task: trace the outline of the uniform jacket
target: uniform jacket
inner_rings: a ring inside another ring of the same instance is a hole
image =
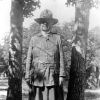
[[[59,83],[59,79],[60,75],[61,77],[65,76],[64,64],[63,57],[63,53],[62,46],[61,42],[60,35],[56,34],[50,34],[49,33],[48,38],[46,38],[41,34],[39,34],[31,38],[28,51],[26,63],[26,74],[25,78],[29,78],[31,74],[32,76],[33,74],[34,80],[33,84],[36,86],[49,86],[56,85]]]

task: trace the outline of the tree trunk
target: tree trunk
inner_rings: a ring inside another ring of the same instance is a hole
[[[9,72],[8,79],[8,85],[9,85],[7,93],[7,99],[5,100],[22,100],[22,30],[23,16],[22,9],[21,0],[12,0],[11,3],[12,4],[11,7],[10,17],[11,25],[10,40],[9,58],[9,66],[8,71],[9,69],[8,74]]]
[[[75,11],[75,38],[73,42],[72,49],[71,61],[70,76],[68,88],[67,100],[84,100],[85,98],[84,94],[86,81],[86,56],[87,40],[88,31],[89,23],[89,5],[88,0],[77,0],[75,8],[76,13]]]

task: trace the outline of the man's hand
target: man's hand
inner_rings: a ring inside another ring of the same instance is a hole
[[[28,78],[26,79],[25,80],[28,86],[30,86],[30,79]]]
[[[62,85],[64,80],[64,78],[63,77],[59,77],[59,85]]]
[[[27,86],[28,84],[29,91],[32,91],[32,85],[30,83],[30,79],[28,78],[26,79],[25,79]]]

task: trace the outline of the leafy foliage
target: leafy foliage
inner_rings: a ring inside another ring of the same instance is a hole
[[[94,7],[98,7],[98,5],[100,2],[99,0],[67,0],[66,5],[69,6],[67,5],[72,5],[72,6],[76,5],[77,2],[86,2],[86,5],[87,3],[89,8]],[[86,6],[85,4],[84,6]]]
[[[9,57],[9,36],[5,36],[4,41],[4,45],[0,46],[1,47],[0,50],[0,57],[4,59],[4,64],[7,65],[8,65]]]
[[[95,43],[93,36],[92,38],[91,34],[89,34],[88,39],[87,52],[87,68],[91,66],[92,64],[93,59],[94,61],[95,53],[95,45],[94,41]]]
[[[9,58],[8,53],[8,42],[6,45],[5,42],[3,46],[0,45],[0,73],[3,72],[7,72],[8,66],[8,60],[9,60],[8,56]]]
[[[69,77],[69,71],[71,63],[71,53],[72,45],[72,41],[71,41],[73,37],[73,32],[74,22],[73,21],[69,23],[65,23],[62,28],[62,40],[64,55],[65,59],[64,60],[66,68],[66,75],[67,73],[66,78],[67,80]]]
[[[98,75],[97,76],[99,69],[100,71],[100,53],[99,42],[100,44],[99,39],[100,41],[98,34],[99,36],[100,28],[98,27],[95,28],[91,30],[90,30],[88,38],[87,54],[87,61],[86,66],[87,64],[87,70],[90,69],[89,73],[90,71],[90,74],[87,79],[88,88],[92,88],[92,89],[97,87],[97,83]]]
[[[0,59],[2,59],[3,55],[2,57],[3,52],[3,48],[0,44]]]
[[[24,17],[28,17],[33,15],[32,11],[33,11],[38,7],[40,7],[40,1],[38,0],[24,0],[23,5],[23,15]]]
[[[4,40],[3,51],[3,55],[6,65],[8,65],[9,59],[9,44],[10,40],[9,39],[9,35],[5,37]]]
[[[23,10],[23,17],[29,17],[33,15],[32,11],[33,13],[34,9],[35,11],[38,6],[40,9],[40,1],[38,0],[18,0],[19,3]]]

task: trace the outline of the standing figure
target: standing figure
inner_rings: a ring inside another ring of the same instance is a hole
[[[52,26],[58,22],[58,20],[54,18],[53,17],[52,12],[49,10],[47,9],[40,13],[40,18],[36,18],[35,21],[40,24],[41,32],[33,37],[31,38],[28,51],[26,63],[26,73],[25,78],[28,84],[30,84],[30,78],[31,80],[31,87],[33,92],[31,94],[32,97],[31,100],[63,100],[63,96],[62,83],[65,76],[64,64],[63,57],[63,53],[61,41],[60,35],[56,34],[53,34],[51,31]]]

